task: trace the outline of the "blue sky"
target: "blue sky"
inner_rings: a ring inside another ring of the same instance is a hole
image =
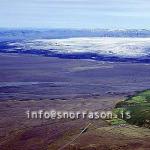
[[[115,29],[131,28],[150,29],[150,0],[0,0],[0,27],[23,28],[29,27],[36,28],[104,28]]]

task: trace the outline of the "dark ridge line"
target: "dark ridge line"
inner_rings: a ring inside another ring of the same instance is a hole
[[[30,54],[42,56],[47,57],[55,57],[65,59],[88,59],[100,61],[104,61],[117,62],[124,62],[141,63],[150,63],[150,58],[123,58],[115,56],[101,55],[94,53],[74,53],[66,54],[53,52],[46,50],[19,50],[13,49],[15,50],[8,51],[4,49],[2,50],[0,50],[0,53],[17,54]]]

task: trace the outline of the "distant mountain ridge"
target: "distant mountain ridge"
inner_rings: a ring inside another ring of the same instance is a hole
[[[139,29],[121,29],[117,30],[103,29],[0,29],[0,40],[7,40],[32,39],[49,39],[62,38],[81,37],[146,37],[150,37],[150,30],[143,29],[137,30]]]

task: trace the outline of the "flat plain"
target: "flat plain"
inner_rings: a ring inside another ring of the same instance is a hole
[[[112,126],[103,120],[84,120],[80,119],[74,120],[51,120],[27,119],[26,110],[35,110],[44,109],[48,110],[52,109],[61,110],[71,110],[75,111],[84,110],[90,110],[94,111],[99,110],[110,110],[114,108],[116,103],[124,99],[128,96],[133,94],[137,91],[145,90],[150,88],[150,65],[145,63],[134,63],[126,62],[126,63],[94,61],[90,60],[70,59],[62,59],[30,55],[8,54],[0,54],[0,118],[0,150],[56,150],[60,148],[77,136],[86,125],[90,122],[92,123],[86,132],[81,135],[78,139],[68,145],[63,149],[77,149],[92,150],[96,149],[100,150],[107,149],[113,150],[136,149],[141,149],[148,150],[150,146],[150,134],[149,129],[139,127],[131,125],[127,125],[122,127],[118,126]]]

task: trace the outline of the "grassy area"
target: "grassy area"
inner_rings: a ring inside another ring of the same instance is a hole
[[[150,128],[150,90],[146,90],[142,92],[139,92],[135,95],[128,98],[124,101],[122,101],[118,103],[117,104],[115,109],[114,110],[115,114],[117,114],[121,111],[119,110],[127,111],[125,112],[129,111],[131,115],[131,118],[129,119],[123,118],[129,123],[134,124],[139,126],[143,126],[149,128]]]
[[[126,121],[122,119],[118,118],[114,118],[110,120],[106,120],[112,125],[117,125],[126,124]]]

